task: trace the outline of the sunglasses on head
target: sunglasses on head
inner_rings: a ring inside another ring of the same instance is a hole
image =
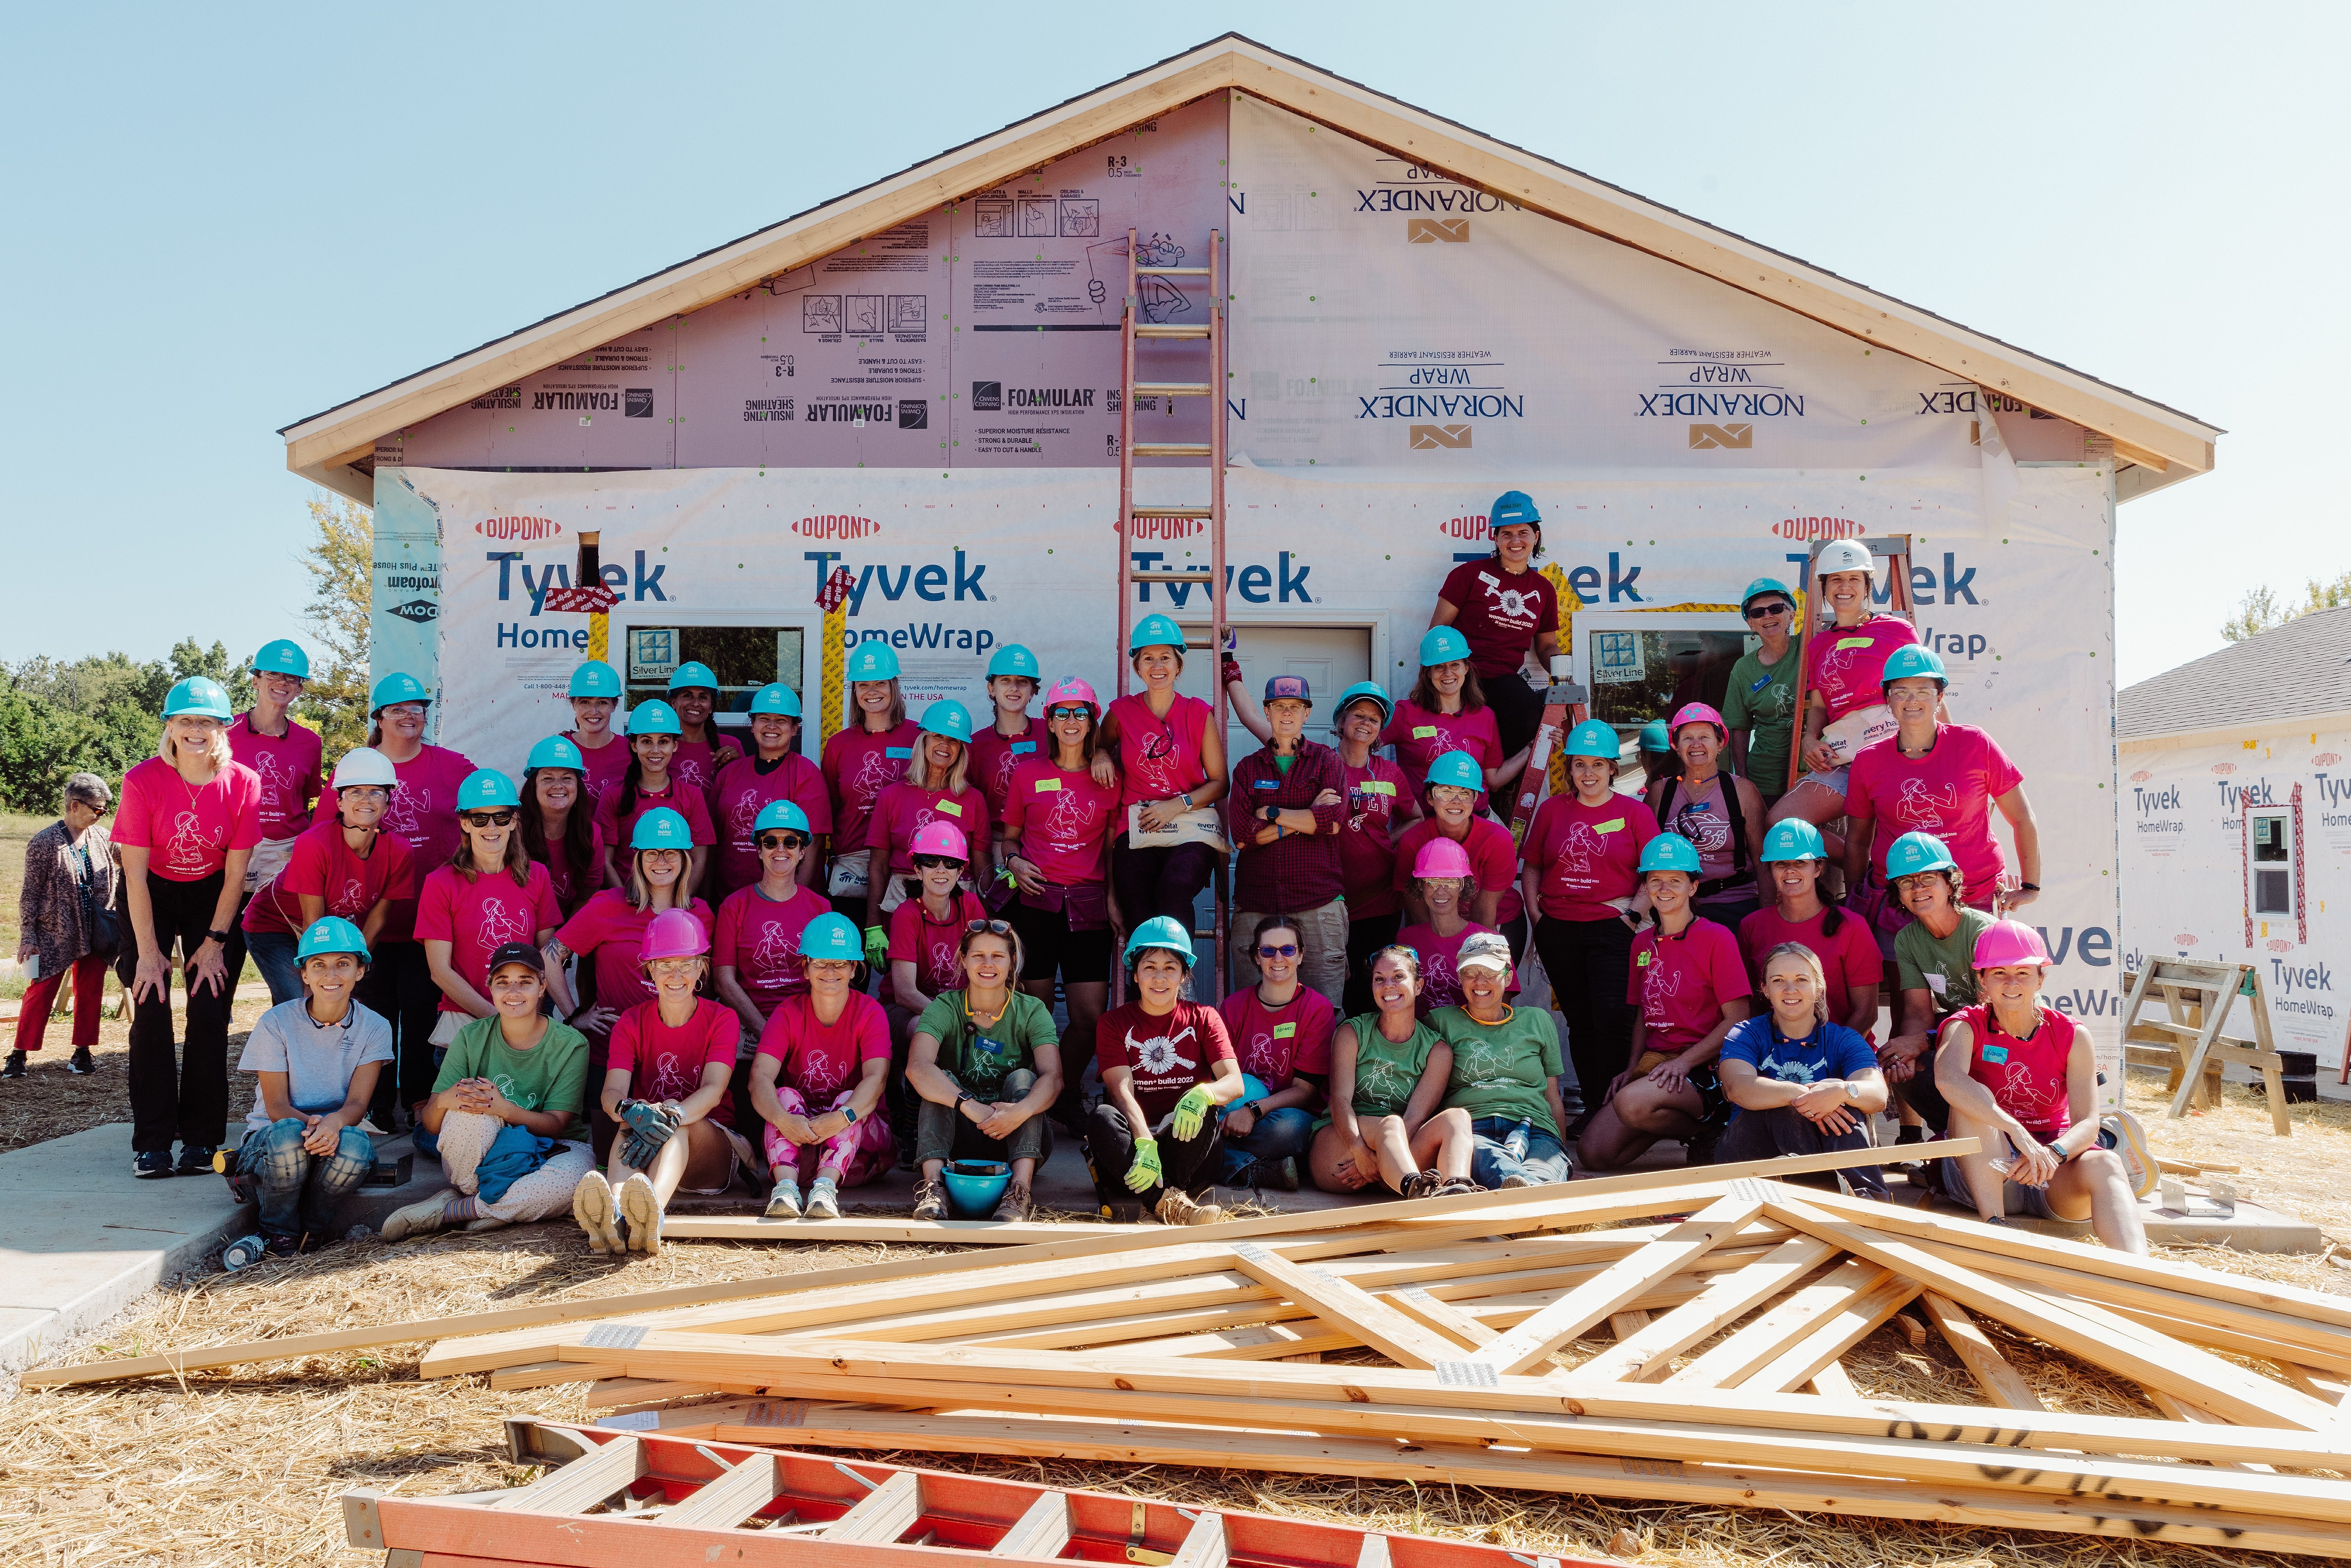
[[[471,811],[463,814],[463,819],[467,824],[478,828],[509,826],[514,821],[517,813],[512,808],[487,811]]]
[[[769,830],[759,834],[756,841],[756,847],[763,851],[779,848],[799,849],[805,847],[808,839],[797,833],[778,830]]]
[[[1752,621],[1789,612],[1792,607],[1786,602],[1775,601],[1748,607],[1744,612],[1744,618]]]
[[[1258,946],[1257,953],[1261,957],[1273,957],[1292,958],[1298,956],[1300,949],[1296,944],[1261,945]]]
[[[919,855],[913,857],[912,863],[914,869],[919,872],[945,868],[960,869],[967,862],[953,858],[935,855]]]
[[[1072,719],[1089,719],[1092,716],[1090,710],[1084,707],[1056,706],[1049,710],[1047,716],[1049,721],[1057,722]]]
[[[981,919],[970,922],[965,928],[967,934],[989,933],[1008,936],[1012,931],[1011,925],[1003,920]]]

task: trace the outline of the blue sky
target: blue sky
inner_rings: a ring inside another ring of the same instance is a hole
[[[2351,570],[2323,467],[2343,445],[2331,368],[2346,349],[2344,194],[2351,153],[2335,110],[2351,26],[2343,8],[1985,4],[1963,7],[1267,5],[944,6],[622,6],[556,5],[47,7],[14,15],[12,89],[0,109],[7,219],[0,277],[20,307],[10,374],[0,378],[0,518],[18,567],[0,659],[119,649],[149,658],[188,632],[243,649],[298,627],[307,483],[286,473],[276,428],[1230,29],[2227,427],[2218,471],[2122,510],[2118,670],[2136,680],[2220,645],[2217,628],[2248,588]]]

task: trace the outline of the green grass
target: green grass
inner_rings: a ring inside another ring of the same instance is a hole
[[[0,813],[0,957],[14,961],[21,936],[21,892],[25,873],[26,847],[31,837],[57,821],[55,814],[38,815]],[[29,983],[19,974],[0,981],[0,998],[20,998]],[[240,981],[258,981],[259,974],[248,959]],[[120,984],[110,971],[107,985],[110,998],[120,993]]]

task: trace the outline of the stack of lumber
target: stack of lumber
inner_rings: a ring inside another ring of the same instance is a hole
[[[1781,1178],[1876,1157],[1833,1155],[1176,1228],[1149,1228],[564,1306],[569,1320],[447,1327],[420,1365],[426,1378],[486,1374],[495,1388],[588,1382],[605,1427],[690,1439],[837,1449],[1085,1458],[1564,1490],[1636,1500],[1782,1508],[2351,1557],[2351,1427],[2341,1406],[2351,1374],[2351,1300],[1854,1198]],[[1914,1302],[1974,1378],[1944,1404],[1862,1397],[1839,1358]],[[2144,1391],[2147,1414],[2126,1416],[2045,1409],[1985,1324],[2004,1326]],[[293,1354],[283,1341],[28,1375],[27,1382],[71,1382]],[[377,1343],[424,1337],[429,1324],[372,1330]]]

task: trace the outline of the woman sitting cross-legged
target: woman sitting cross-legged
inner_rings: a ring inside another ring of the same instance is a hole
[[[767,1210],[768,1218],[838,1218],[838,1188],[863,1184],[891,1168],[893,1147],[890,1127],[880,1112],[890,1065],[889,1027],[881,1004],[852,987],[863,952],[857,928],[848,916],[831,911],[809,923],[799,941],[808,992],[788,998],[769,1016],[750,1072],[752,1101],[766,1124],[763,1145],[776,1181]]]
[[[941,992],[914,1022],[906,1080],[918,1103],[916,1220],[940,1220],[948,1217],[942,1174],[950,1158],[1008,1162],[1011,1176],[992,1218],[999,1221],[1023,1221],[1030,1216],[1035,1166],[1052,1153],[1050,1111],[1061,1088],[1061,1046],[1050,1007],[1033,995],[1015,989],[1022,968],[1019,934],[1006,922],[982,919],[967,925],[957,946],[963,985]]]
[[[1207,1224],[1222,1218],[1222,1209],[1199,1197],[1211,1194],[1219,1167],[1220,1108],[1238,1099],[1244,1089],[1241,1072],[1222,1019],[1216,1009],[1181,997],[1196,957],[1189,933],[1176,918],[1156,915],[1137,925],[1124,948],[1131,999],[1098,1023],[1096,1058],[1105,1094],[1087,1121],[1088,1161],[1102,1207],[1140,1199],[1165,1224]]]
[[[1370,985],[1375,1010],[1338,1026],[1332,1046],[1330,1120],[1318,1129],[1308,1158],[1314,1184],[1329,1191],[1358,1191],[1378,1181],[1406,1198],[1481,1190],[1468,1177],[1473,1136],[1468,1113],[1460,1108],[1438,1109],[1447,1089],[1453,1049],[1417,1015],[1420,960],[1410,946],[1387,946],[1374,956]]]
[[[1567,1124],[1560,1080],[1563,1070],[1562,1052],[1550,1009],[1516,1009],[1506,1000],[1511,977],[1510,947],[1499,933],[1485,933],[1463,942],[1457,963],[1464,998],[1458,1006],[1439,1009],[1429,1021],[1452,1048],[1453,1058],[1446,1104],[1467,1114],[1474,1136],[1469,1174],[1481,1188],[1516,1187],[1566,1182],[1572,1167],[1561,1136]]]
[[[1737,1111],[1717,1145],[1717,1159],[1729,1163],[1870,1147],[1869,1118],[1886,1107],[1889,1092],[1867,1039],[1831,1019],[1827,985],[1819,956],[1802,944],[1788,941],[1774,947],[1761,963],[1761,991],[1771,1011],[1737,1024],[1724,1039],[1718,1067],[1723,1095]],[[1842,1172],[1858,1195],[1886,1202],[1889,1197],[1877,1166],[1855,1166]],[[1811,827],[1794,819],[1773,829]]]

